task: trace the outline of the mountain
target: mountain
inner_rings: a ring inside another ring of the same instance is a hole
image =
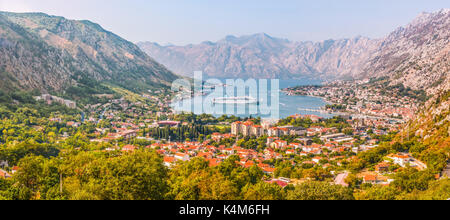
[[[153,86],[166,85],[178,77],[143,52],[135,45],[104,29],[97,24],[87,21],[81,21],[69,20],[62,17],[51,16],[41,13],[18,13],[0,12],[0,74],[3,80],[0,84],[0,89],[6,90],[17,89],[48,91],[63,91],[72,87],[90,87],[100,83],[109,83],[121,86],[132,90],[145,89]]]
[[[162,46],[156,43],[147,42],[137,43],[143,50],[175,72],[184,75],[190,75],[195,71],[202,70],[207,75],[214,77],[270,78],[283,78],[322,77],[331,75],[338,76],[351,75],[361,69],[365,61],[379,45],[379,41],[361,37],[339,40],[330,40],[316,43],[312,42],[294,42],[283,39],[275,38],[263,33],[243,37],[228,36],[218,42],[204,42],[198,45],[178,46]]]
[[[406,27],[399,28],[383,39],[372,39],[361,37],[351,39],[333,40],[318,42],[295,42],[271,37],[266,34],[261,34],[239,37],[229,36],[218,42],[205,42],[198,45],[176,46],[162,46],[155,43],[147,42],[137,43],[143,50],[163,64],[177,73],[184,75],[188,75],[195,71],[202,70],[208,75],[214,77],[271,78],[282,78],[286,79],[308,77],[331,79],[373,78],[388,77],[389,83],[401,83],[414,89],[432,89],[438,85],[448,82],[450,43],[450,10],[444,9],[434,13],[423,13]]]
[[[429,94],[434,94],[443,88],[439,88],[449,84],[450,62],[450,9],[444,9],[434,13],[423,13],[407,26],[399,28],[392,33],[383,40],[381,46],[375,54],[375,57],[368,61],[364,70],[363,76],[370,77],[388,77],[389,84],[402,84],[413,89],[420,90],[428,90]]]
[[[447,173],[450,169],[450,86],[447,85],[443,90],[438,92],[427,102],[422,110],[417,113],[416,119],[408,123],[404,130],[398,135],[397,140],[399,142],[413,143],[414,145],[410,150],[419,158],[428,164],[432,170],[441,172],[447,166]]]

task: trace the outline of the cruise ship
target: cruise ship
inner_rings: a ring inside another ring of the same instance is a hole
[[[252,97],[244,96],[246,97],[225,97],[217,98],[213,99],[213,103],[216,104],[257,104],[259,103],[258,100]]]

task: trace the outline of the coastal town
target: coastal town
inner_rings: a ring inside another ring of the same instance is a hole
[[[320,86],[302,86],[284,89],[284,92],[290,95],[300,95],[321,97],[333,104],[328,105],[321,110],[344,115],[349,115],[353,118],[384,121],[386,123],[392,122],[399,123],[405,123],[414,118],[414,114],[417,110],[423,98],[423,91],[414,91],[400,86],[396,87],[380,86],[375,84],[369,80],[355,81],[350,82],[342,81],[337,81]],[[398,95],[402,93],[406,93],[403,95]]]
[[[340,110],[346,112],[329,120],[312,114],[308,115],[297,114],[281,120],[249,118],[243,121],[238,118],[226,121],[221,121],[211,116],[204,116],[211,121],[195,123],[211,128],[193,139],[176,137],[174,130],[196,126],[193,122],[185,119],[179,120],[179,116],[172,111],[168,103],[170,97],[158,92],[131,98],[109,99],[107,102],[84,106],[84,116],[75,118],[64,118],[55,114],[49,121],[71,128],[59,136],[62,140],[68,138],[82,126],[88,124],[96,129],[88,135],[92,143],[106,144],[102,151],[131,152],[144,149],[154,150],[163,157],[164,165],[170,168],[175,166],[178,161],[189,161],[193,158],[200,157],[208,161],[211,167],[217,166],[231,156],[238,156],[239,165],[246,168],[256,166],[262,169],[266,175],[266,181],[283,187],[310,179],[321,178],[314,174],[304,175],[297,179],[284,176],[277,165],[288,162],[293,167],[298,166],[307,169],[320,169],[323,177],[331,178],[337,185],[348,186],[347,180],[349,173],[348,167],[356,161],[358,154],[377,148],[382,140],[399,131],[405,120],[408,120],[416,107],[410,99],[396,99],[374,98],[378,95],[367,94],[362,91],[353,92],[354,96],[348,96],[350,88],[346,89],[331,87],[308,87],[289,91],[290,96],[296,94],[320,96],[334,103],[345,103],[347,107]],[[401,168],[412,167],[422,171],[428,167],[408,153],[399,153],[386,156],[382,162],[360,172],[356,175],[364,183],[387,185],[394,180],[389,177]],[[74,107],[72,102],[43,94],[39,99],[49,104],[57,102],[70,108]],[[1,169],[0,175],[5,178],[10,178],[18,167],[13,167],[10,173]],[[165,130],[169,131],[169,135],[163,136],[154,135]],[[2,167],[7,167],[7,161],[3,161]],[[338,98],[346,96],[345,100]],[[219,124],[222,129],[216,129]]]

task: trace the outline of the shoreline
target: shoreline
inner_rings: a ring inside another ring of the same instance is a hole
[[[313,96],[307,96],[295,95],[291,96],[287,95],[284,91],[280,90],[283,94],[279,94],[281,99],[293,99],[286,102],[291,103],[303,103],[298,106],[289,106],[283,103],[287,101],[280,100],[280,106],[279,104],[280,114],[280,120],[296,114],[308,114],[315,115],[326,118],[331,118],[335,116],[341,115],[344,113],[334,112],[328,112],[324,110],[325,106],[331,103],[323,97]],[[250,115],[246,113],[241,115],[236,113],[230,114],[216,114],[213,112],[209,112],[208,113],[209,109],[204,109],[203,113],[210,114],[216,117],[220,117],[223,115],[233,115],[237,117],[248,117],[250,116],[255,117],[259,117],[266,118],[259,113]],[[183,100],[175,100],[170,106],[174,112],[189,112],[194,113],[193,109],[184,109],[180,105]],[[196,98],[202,97],[203,100],[209,96],[207,95],[200,95],[200,94],[191,98],[192,106],[194,106],[193,99]],[[312,98],[318,100],[300,100],[302,98]],[[299,110],[303,108],[306,109],[314,109],[314,111],[307,111]],[[316,103],[312,106],[307,106],[309,102]],[[213,102],[211,106],[215,106]],[[251,104],[244,104],[247,105],[253,105]],[[299,100],[296,100],[298,96]],[[236,105],[235,103],[230,105]]]

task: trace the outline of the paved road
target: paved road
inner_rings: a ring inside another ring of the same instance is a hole
[[[447,166],[442,173],[442,176],[445,176],[450,177],[450,161]]]
[[[348,177],[349,173],[347,172],[343,173],[342,173],[337,176],[335,180],[335,184],[340,185],[347,187],[348,185],[349,184],[345,183],[345,179]]]

